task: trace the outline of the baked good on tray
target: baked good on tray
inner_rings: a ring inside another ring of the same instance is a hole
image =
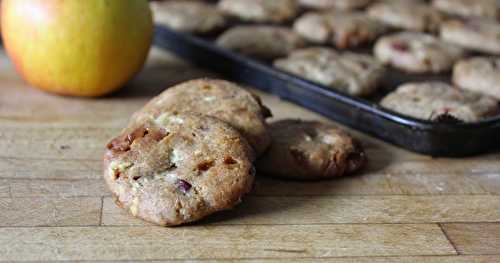
[[[465,55],[464,51],[459,47],[441,40],[429,34],[414,32],[403,32],[381,37],[374,46],[374,55],[383,63],[408,73],[415,73],[419,74],[428,73],[439,73],[449,71],[452,67],[454,63]]]
[[[266,60],[275,58],[285,56],[295,49],[305,46],[305,41],[292,30],[286,27],[282,26],[256,25],[244,25],[242,26],[236,26],[228,30],[217,38],[216,43],[219,46],[248,56]]]
[[[445,41],[459,45],[471,50],[488,53],[496,54],[500,54],[500,23],[496,21],[492,20],[477,19],[465,20],[454,19],[446,22],[441,25],[440,36]]]
[[[215,7],[207,3],[196,1],[174,0],[172,1],[150,2],[155,23],[166,26],[180,32],[196,33],[203,34],[212,32],[225,26],[226,24],[226,19],[222,13]]]
[[[499,2],[496,0],[433,0],[432,5],[436,8],[444,12],[449,14],[456,15],[464,17],[479,17],[483,18],[496,19],[498,16],[499,6]]]
[[[270,140],[265,119],[271,115],[269,109],[262,105],[259,97],[250,93],[238,85],[234,83],[222,80],[210,79],[199,79],[185,82],[167,89],[162,93],[153,99],[143,108],[134,114],[132,120],[139,123],[142,118],[157,117],[164,112],[169,112],[173,111],[182,112],[196,112],[217,118],[228,123],[239,131],[249,142],[258,156],[270,145]]]
[[[388,95],[381,101],[381,105],[386,108],[405,115],[420,119],[434,121],[448,121],[453,120],[465,122],[475,122],[492,115],[498,112],[498,102],[491,97],[456,88],[448,84],[440,82],[423,82],[421,83],[407,83],[402,85]]]
[[[294,30],[301,36],[312,43],[323,44],[331,44],[340,49],[352,48],[364,45],[372,42],[383,33],[387,31],[387,27],[383,24],[369,17],[365,13],[359,12],[354,12],[328,11],[326,12],[308,12],[296,20],[294,24]]]
[[[258,171],[273,176],[289,179],[310,180],[327,179],[353,173],[362,168],[366,161],[366,156],[362,147],[358,141],[345,132],[334,126],[314,121],[288,120],[283,120],[270,124],[270,129],[273,141],[272,145],[265,155],[257,161],[257,167]]]
[[[500,100],[500,58],[496,57],[475,57],[466,59],[459,62],[454,66],[452,80],[455,85],[461,88],[491,96],[499,100]]]
[[[414,31],[431,32],[435,32],[439,29],[439,25],[445,17],[437,10],[426,4],[421,2],[411,1],[382,1],[370,6],[367,10],[369,16],[394,28]]]
[[[279,59],[274,62],[274,66],[284,71],[295,74],[302,77],[348,94],[356,96],[364,96],[372,94],[377,88],[379,83],[385,72],[384,66],[371,56],[349,52],[340,53],[330,48],[312,47],[293,51],[287,58]]]
[[[253,157],[251,148],[241,134],[229,125],[215,118],[192,113],[166,113],[139,123],[133,122],[117,137],[108,144],[104,160],[104,177],[118,205],[134,216],[156,224],[172,226],[195,221],[215,212],[231,208],[240,202],[242,197],[251,190],[254,178]]]
[[[265,0],[221,0],[218,4],[219,9],[226,14],[240,19],[244,21],[255,22],[261,22],[281,23],[289,20],[295,17],[300,9],[295,0],[271,0],[273,1]]]
[[[331,8],[343,10],[350,10],[364,7],[368,5],[368,4],[372,2],[372,0],[298,0],[299,4],[303,6],[303,7],[317,9],[331,9]]]

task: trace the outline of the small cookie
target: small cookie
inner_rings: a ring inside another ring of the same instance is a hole
[[[135,123],[108,144],[104,160],[104,177],[119,206],[127,210],[134,216],[159,225],[171,226],[196,221],[215,212],[232,208],[241,201],[242,197],[251,190],[254,178],[251,150],[245,139],[232,127],[216,118],[190,113],[174,114],[166,113],[158,117],[145,120],[141,123]]]
[[[178,0],[174,1],[151,2],[150,4],[154,15],[155,23],[166,26],[177,31],[183,32],[204,34],[212,32],[225,26],[226,22],[225,18],[221,12],[215,7],[206,3],[195,1],[187,1]]]
[[[295,0],[271,0],[273,1],[265,0],[221,0],[218,5],[219,9],[227,14],[238,18],[244,21],[257,22],[262,23],[264,22],[281,23],[289,20],[296,16],[299,10]]]
[[[395,28],[413,31],[431,32],[435,32],[439,29],[439,25],[443,19],[443,17],[439,11],[423,3],[407,1],[391,1],[387,2],[380,2],[369,7],[367,12],[370,17]]]
[[[237,26],[230,29],[225,32],[218,38],[216,42],[218,46],[249,56],[267,60],[285,56],[293,50],[304,46],[305,42],[294,32],[286,27],[274,26],[248,25],[250,26]]]
[[[139,122],[141,118],[151,116],[156,117],[165,112],[173,111],[182,112],[196,112],[217,118],[228,123],[241,132],[244,137],[248,140],[255,150],[258,156],[270,145],[270,136],[268,133],[265,119],[271,115],[270,111],[262,105],[259,97],[250,93],[236,84],[224,80],[206,79],[199,79],[185,82],[168,89],[153,99],[142,109],[133,115],[132,121]]]
[[[464,17],[477,17],[495,19],[498,17],[498,10],[499,4],[497,0],[433,0],[432,5],[437,9],[444,12],[449,14],[456,15]]]
[[[319,9],[329,9],[333,8],[341,10],[350,10],[364,7],[368,5],[373,0],[299,0],[300,5],[301,5],[308,8]]]
[[[440,33],[440,37],[445,41],[459,45],[465,48],[477,51],[496,54],[500,54],[500,24],[494,21],[474,19],[474,20],[465,21],[457,20],[451,20],[446,22],[441,25]]]
[[[476,57],[458,62],[454,67],[453,74],[453,81],[455,85],[461,88],[488,95],[500,100],[500,58],[496,57]]]
[[[383,63],[406,72],[413,73],[439,73],[449,71],[456,61],[464,56],[464,51],[460,48],[448,43],[442,41],[431,35],[414,32],[403,32],[383,37],[378,40],[374,48],[374,54]]]
[[[444,116],[449,116],[464,122],[474,122],[494,114],[498,109],[497,101],[490,97],[455,88],[445,83],[439,82],[425,82],[421,83],[410,83],[404,84],[388,95],[381,101],[381,105],[386,108],[405,115],[420,119],[433,121],[441,119]]]
[[[336,127],[315,121],[283,120],[270,124],[270,128],[273,140],[272,145],[263,157],[257,161],[258,172],[263,172],[269,175],[289,179],[312,180],[332,178],[341,176],[352,173],[360,169],[366,163],[366,157],[364,151],[359,142],[358,142],[346,133]]]
[[[321,44],[331,43],[338,48],[343,49],[357,47],[371,42],[387,31],[387,27],[383,24],[367,16],[366,14],[358,12],[353,13],[334,11],[326,12],[309,12],[300,17],[294,24],[294,31],[307,40],[314,43]]]
[[[372,94],[376,89],[385,72],[384,66],[371,56],[357,53],[345,52],[340,54],[332,49],[315,47],[317,48],[308,48],[292,52],[289,57],[275,61],[274,66],[284,71],[289,72],[310,80],[355,96],[364,96]]]

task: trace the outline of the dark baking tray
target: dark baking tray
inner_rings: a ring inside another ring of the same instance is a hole
[[[166,49],[199,66],[207,68],[232,80],[250,85],[265,92],[273,94],[319,113],[327,117],[351,127],[412,151],[433,156],[465,157],[499,149],[500,145],[500,116],[473,123],[447,124],[415,119],[382,108],[373,102],[362,98],[356,98],[278,70],[264,63],[215,46],[211,41],[203,38],[177,32],[162,26],[156,26],[154,42],[156,46]]]

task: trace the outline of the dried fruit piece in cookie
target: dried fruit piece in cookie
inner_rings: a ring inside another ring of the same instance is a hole
[[[366,163],[366,156],[364,151],[359,142],[341,130],[333,126],[315,121],[287,120],[283,120],[270,124],[270,130],[272,135],[273,141],[272,145],[263,157],[257,161],[257,165],[258,171],[273,176],[289,179],[312,180],[332,178],[341,176],[352,173],[360,169]]]
[[[304,46],[305,42],[293,31],[285,27],[277,26],[270,26],[252,25],[250,26],[237,26],[226,31],[216,41],[218,46],[246,55],[262,59],[273,59],[279,57],[285,56],[293,50]]]
[[[421,83],[412,83],[404,84],[388,95],[381,101],[381,105],[386,108],[405,115],[424,120],[439,120],[443,118],[443,115],[449,115],[447,119],[452,117],[465,122],[474,122],[491,115],[498,111],[498,104],[496,100],[490,97],[468,91],[455,88],[445,83],[437,82],[425,82]]]
[[[500,100],[500,58],[496,57],[475,57],[458,62],[454,67],[453,74],[453,83],[458,87],[491,96],[499,100]]]
[[[364,96],[372,94],[377,88],[385,72],[384,66],[371,56],[349,52],[339,53],[333,49],[315,47],[317,48],[309,48],[293,51],[287,58],[279,59],[274,62],[274,66],[280,69],[343,92],[356,96]]]
[[[471,50],[495,54],[500,54],[500,26],[499,22],[486,20],[475,19],[466,21],[458,20],[452,20],[442,23],[440,31],[440,36],[443,40],[463,47]]]
[[[343,49],[357,47],[361,45],[369,43],[373,41],[388,29],[385,25],[369,17],[365,14],[360,12],[353,13],[336,11],[330,11],[326,12],[310,12],[303,15],[294,23],[294,29],[297,33],[308,41],[321,44],[330,43],[339,48]]]
[[[265,0],[221,0],[218,5],[220,10],[229,15],[237,17],[242,20],[254,22],[266,22],[279,23],[287,21],[296,16],[298,12],[298,6],[295,0],[271,0],[273,1]]]
[[[254,172],[250,147],[237,131],[227,124],[215,118],[191,113],[174,114],[166,113],[156,118],[144,119],[142,123],[136,123],[124,130],[122,134],[109,144],[104,158],[104,177],[118,205],[127,210],[134,216],[159,225],[171,226],[196,221],[218,211],[229,209],[238,204],[243,196],[251,190],[254,177]],[[228,158],[234,161],[228,163]]]
[[[234,83],[222,80],[210,79],[198,79],[182,83],[167,89],[162,93],[153,99],[142,109],[132,116],[132,122],[140,122],[140,119],[150,116],[156,117],[165,112],[173,111],[182,112],[196,112],[218,118],[228,123],[242,133],[259,156],[270,145],[270,138],[265,121],[265,119],[271,115],[269,109],[262,105],[259,97],[247,91],[238,85]]]
[[[373,1],[371,0],[298,0],[300,4],[301,5],[308,8],[321,9],[329,9],[333,8],[343,10],[350,10],[364,7],[371,3]]]
[[[409,31],[435,32],[439,29],[439,25],[442,21],[443,17],[439,11],[423,3],[407,1],[391,1],[387,2],[383,1],[373,5],[368,8],[367,12],[370,17],[393,27],[400,29],[411,30]]]
[[[155,23],[166,26],[175,30],[183,32],[196,33],[204,34],[212,32],[225,26],[226,20],[222,13],[215,7],[206,3],[195,1],[189,1],[176,0],[172,1],[152,2],[151,5],[154,16]]]
[[[464,52],[461,48],[442,41],[431,35],[422,33],[412,32],[403,32],[383,37],[378,40],[374,48],[375,56],[383,63],[406,72],[413,73],[439,73],[449,71],[455,62],[464,56]]]
[[[432,5],[437,9],[446,13],[466,17],[477,17],[495,19],[498,17],[499,6],[499,2],[496,0],[433,0]]]

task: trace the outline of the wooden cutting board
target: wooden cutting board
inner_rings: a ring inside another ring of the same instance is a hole
[[[30,88],[16,75],[4,52],[0,54],[0,261],[31,260],[35,261],[80,260],[86,261],[155,260],[246,260],[256,262],[314,262],[318,260],[342,262],[500,262],[500,152],[467,159],[437,159],[408,152],[355,132],[364,142],[370,158],[369,166],[360,175],[328,181],[307,183],[281,181],[258,176],[254,191],[234,210],[217,214],[198,224],[174,228],[155,227],[128,216],[114,205],[101,177],[101,157],[106,141],[119,132],[131,114],[166,87],[187,79],[214,75],[190,66],[168,54],[154,50],[143,72],[121,91],[109,97],[97,99],[79,99],[54,96]],[[260,93],[264,101],[273,111],[276,119],[285,118],[324,119],[320,116],[272,96]]]

